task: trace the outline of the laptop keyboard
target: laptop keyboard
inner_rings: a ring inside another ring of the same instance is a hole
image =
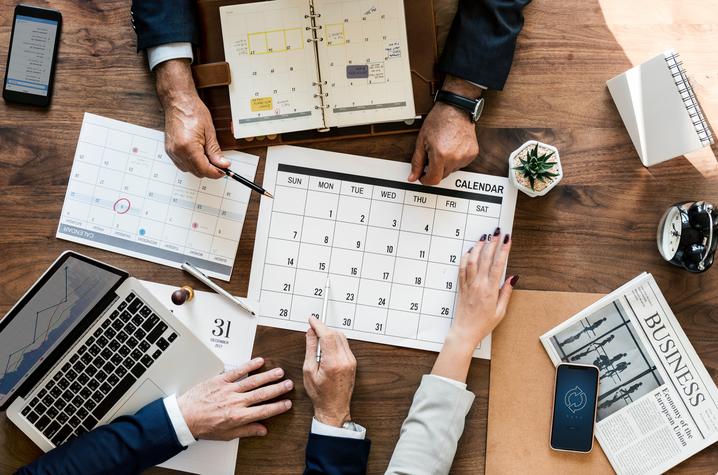
[[[71,357],[37,393],[20,413],[57,447],[70,438],[91,430],[97,423],[177,338],[177,334],[138,297],[131,293],[101,324],[85,342],[75,349]]]

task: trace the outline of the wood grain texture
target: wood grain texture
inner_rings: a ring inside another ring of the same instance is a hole
[[[624,0],[535,0],[525,11],[525,27],[518,43],[512,73],[504,91],[487,93],[487,106],[480,130],[481,155],[468,169],[493,174],[506,174],[508,153],[532,137],[557,145],[566,171],[563,183],[543,199],[519,196],[509,272],[521,274],[521,288],[607,293],[645,269],[653,273],[714,381],[718,376],[718,282],[715,269],[704,275],[690,275],[663,263],[655,247],[655,231],[660,215],[668,205],[679,200],[702,199],[718,202],[718,174],[714,146],[687,159],[678,159],[647,169],[642,167],[606,89],[604,81],[672,45],[683,53],[708,117],[715,127],[718,119],[718,58],[709,45],[718,44],[718,5],[715,0],[647,0],[628,2]],[[65,16],[53,104],[48,111],[0,104],[0,312],[5,312],[59,253],[68,247],[124,268],[139,277],[174,285],[189,282],[181,271],[54,239],[83,113],[87,111],[157,129],[163,128],[163,118],[144,56],[135,53],[135,36],[130,26],[129,0],[38,0],[33,3],[60,9]],[[370,474],[383,473],[421,375],[429,371],[435,357],[432,353],[352,341],[359,365],[352,415],[367,427],[373,444],[369,468]],[[303,468],[304,448],[312,412],[300,382],[305,339],[301,333],[260,327],[253,353],[267,357],[269,366],[282,366],[296,383],[293,411],[269,422],[269,435],[263,439],[241,440],[236,474],[297,474]],[[468,385],[477,395],[451,473],[471,474],[484,472],[489,362],[474,361]],[[316,144],[317,148],[405,161],[410,159],[416,137],[405,135]],[[0,414],[0,474],[8,474],[41,454],[39,450]],[[259,202],[253,195],[229,288],[236,294],[246,295]],[[718,448],[712,447],[678,466],[676,473],[714,473],[718,464]],[[6,62],[14,0],[0,0],[0,65]],[[267,149],[248,150],[264,157]],[[156,468],[149,473],[170,473]],[[263,160],[257,172],[261,181]]]

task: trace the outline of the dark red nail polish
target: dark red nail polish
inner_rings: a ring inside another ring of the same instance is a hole
[[[510,240],[510,234],[506,234],[504,238],[504,244],[507,244]]]
[[[480,239],[480,241],[486,241],[487,237],[487,235],[485,234],[483,234]]]
[[[494,236],[498,236],[501,232],[501,231],[500,227],[497,227],[494,232],[493,234]]]
[[[473,247],[471,247],[467,252],[467,253],[471,253],[473,249]]]
[[[519,279],[519,275],[515,275],[511,278],[510,283],[510,285],[513,287],[515,287]]]

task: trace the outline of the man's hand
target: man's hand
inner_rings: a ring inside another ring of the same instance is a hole
[[[236,369],[217,376],[195,386],[178,398],[178,405],[192,434],[196,438],[216,440],[230,440],[240,437],[265,436],[268,432],[265,426],[257,422],[286,412],[293,406],[289,399],[271,403],[265,402],[283,395],[292,390],[294,386],[290,379],[270,385],[284,376],[284,372],[280,367],[244,378],[249,373],[262,367],[265,361],[261,358],[256,358]]]
[[[189,62],[185,59],[175,59],[161,63],[155,68],[157,93],[165,113],[166,151],[179,169],[184,172],[190,172],[198,177],[219,178],[225,175],[213,165],[226,169],[231,163],[223,156],[217,141],[215,129],[209,111],[198,95],[194,86]]]
[[[452,105],[436,102],[424,122],[418,136],[412,160],[411,172],[408,178],[410,182],[420,180],[423,185],[435,185],[451,173],[469,164],[477,157],[479,150],[475,125],[470,119],[466,112],[458,109]],[[480,97],[482,89],[459,78],[447,76],[442,89],[473,99]]]
[[[305,389],[313,403],[315,412],[314,416],[319,422],[336,427],[341,427],[346,422],[351,420],[350,406],[354,385],[357,362],[349,347],[346,337],[342,333],[332,330],[314,317],[310,317],[309,322],[311,327],[306,333],[306,354],[303,368]],[[317,341],[321,341],[322,354],[320,363],[316,362]]]

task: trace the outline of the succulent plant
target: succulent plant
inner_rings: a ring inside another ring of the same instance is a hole
[[[537,180],[544,181],[548,181],[552,178],[559,176],[559,174],[550,171],[557,163],[547,161],[554,153],[553,151],[539,155],[539,145],[537,142],[534,148],[528,150],[525,159],[518,159],[522,165],[512,168],[520,173],[529,181],[532,190],[535,190],[534,185]]]

